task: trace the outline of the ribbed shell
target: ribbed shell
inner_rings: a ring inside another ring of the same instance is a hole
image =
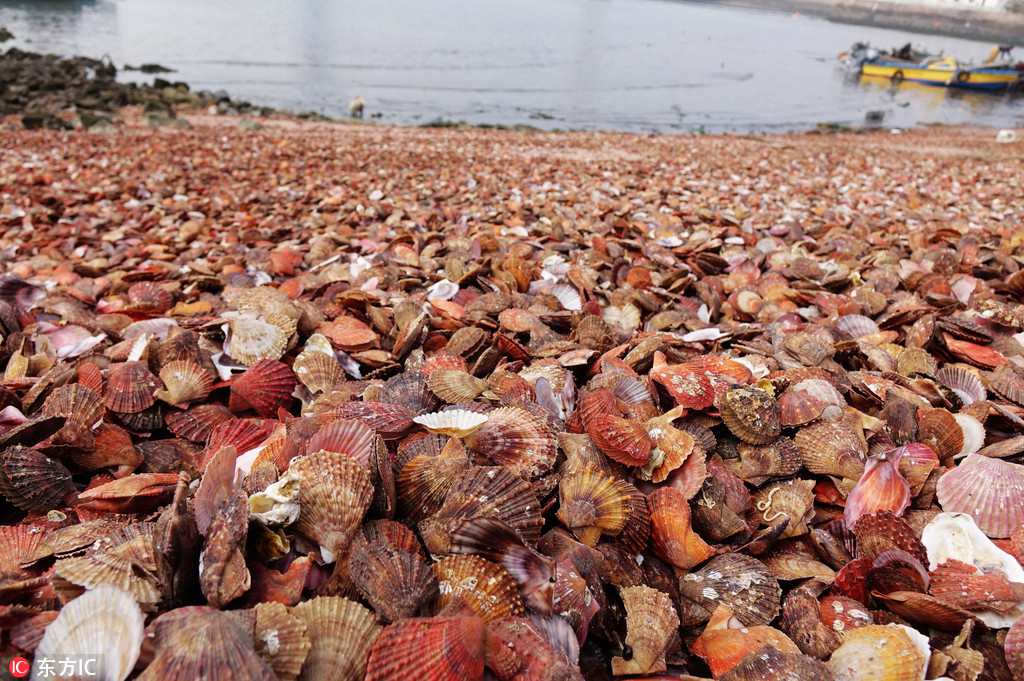
[[[56,563],[55,576],[85,589],[94,589],[104,585],[113,586],[131,595],[134,600],[150,609],[163,598],[162,586],[158,572],[160,560],[155,547],[151,526],[147,526],[146,534],[141,534],[103,550],[89,552],[82,556],[62,559]]]
[[[643,423],[632,421],[606,412],[590,418],[587,427],[587,431],[597,448],[610,459],[627,466],[644,466],[650,460],[653,444]]]
[[[630,647],[632,654],[630,658],[612,657],[612,670],[614,675],[635,674],[648,674],[666,670],[665,651],[670,640],[677,632],[679,620],[669,595],[647,586],[637,586],[621,589],[621,596],[627,615],[627,626],[626,645]]]
[[[155,392],[159,389],[161,384],[144,363],[135,361],[113,366],[109,372],[104,397],[104,404],[112,411],[125,414],[132,414],[140,412],[152,406],[155,402]]]
[[[721,677],[721,681],[762,681],[768,679],[775,681],[833,681],[830,671],[825,664],[806,655],[789,654],[783,653],[771,647],[766,647],[755,655],[750,655]]]
[[[928,661],[927,656],[912,638],[906,627],[891,625],[869,625],[846,632],[842,644],[833,654],[826,664],[836,681],[918,681],[923,675]]]
[[[227,681],[234,679],[257,681],[275,681],[276,677],[269,664],[257,654],[251,632],[233,615],[203,606],[188,606],[167,612],[152,622],[147,629],[147,637],[153,637],[154,658],[139,677],[140,681],[193,681],[200,678],[212,681]]]
[[[11,578],[17,578],[23,574],[21,564],[35,560],[35,555],[47,537],[46,529],[29,525],[5,525],[0,527],[0,579]]]
[[[751,444],[766,444],[776,439],[781,431],[778,408],[773,398],[765,391],[752,387],[745,387],[728,390],[720,404],[722,418],[729,430],[738,438]]]
[[[56,619],[47,626],[45,632],[34,653],[37,659],[65,656],[83,656],[100,654],[95,677],[111,681],[122,681],[130,675],[139,656],[144,634],[144,617],[137,603],[125,592],[111,586],[99,586],[64,605]]]
[[[863,515],[857,522],[853,529],[857,545],[857,556],[873,560],[890,549],[899,549],[910,554],[924,565],[928,563],[926,551],[916,533],[907,523],[890,512],[883,511]]]
[[[176,360],[164,365],[159,372],[159,376],[166,388],[157,390],[155,394],[158,399],[173,405],[182,405],[191,401],[200,400],[208,395],[214,384],[214,378],[212,374],[192,360]]]
[[[690,525],[690,507],[683,493],[673,487],[662,487],[651,493],[647,498],[651,520],[651,536],[655,552],[665,561],[682,570],[688,570],[710,558],[714,553],[714,549],[705,542]]]
[[[295,323],[277,315],[272,319],[266,319],[250,314],[236,315],[229,323],[230,329],[229,339],[225,346],[228,355],[247,366],[252,366],[263,360],[277,360],[284,354],[288,346],[289,338],[295,329]]]
[[[970,514],[985,534],[995,538],[1007,538],[1024,523],[1024,465],[1017,464],[972,453],[961,461],[956,468],[944,474],[939,480],[937,487],[937,498],[944,511]]]
[[[366,681],[403,681],[412,677],[424,681],[481,681],[484,669],[484,623],[479,617],[461,617],[410,618],[384,628],[373,644],[367,665]]]
[[[101,396],[92,390],[76,383],[55,388],[47,397],[42,406],[42,413],[47,416],[65,416],[65,425],[54,437],[55,442],[76,446],[87,447],[92,444],[91,431],[103,418],[105,409]]]
[[[323,426],[306,442],[306,452],[311,453],[321,450],[343,454],[367,466],[373,453],[376,435],[372,429],[361,421],[346,419],[338,419]]]
[[[373,497],[373,488],[368,470],[362,464],[338,454],[321,451],[292,461],[291,469],[300,480],[300,514],[296,529],[336,555],[347,546],[353,534],[360,525]]]
[[[952,413],[944,409],[919,408],[917,412],[917,439],[932,448],[943,459],[959,454],[963,448],[964,442],[964,434],[962,429]]]
[[[430,566],[419,554],[394,549],[381,543],[358,540],[354,542],[349,558],[349,575],[360,594],[374,609],[384,622],[391,622],[416,615],[422,606],[437,593],[437,584]]]
[[[738,458],[724,460],[725,465],[742,480],[755,485],[759,485],[771,478],[788,477],[798,472],[803,464],[800,450],[791,438],[784,436],[767,445],[751,445],[747,443],[740,443],[737,447]]]
[[[1014,677],[1015,681],[1024,681],[1024,617],[1022,617],[1011,627],[1007,633],[1004,643],[1004,654],[1007,665]]]
[[[365,401],[363,402],[349,402],[345,403],[334,410],[335,415],[342,418],[354,418],[362,421],[387,440],[399,438],[412,427],[414,414],[401,405],[375,401]]]
[[[824,411],[829,408],[835,410],[844,408],[846,403],[842,396],[830,382],[822,379],[805,379],[793,385],[784,392],[778,401],[780,420],[781,425],[785,427],[803,425],[821,417]]]
[[[398,404],[415,414],[431,411],[439,406],[440,402],[430,390],[428,386],[427,376],[418,371],[407,371],[389,379],[384,385],[381,392],[380,401],[393,404]]]
[[[711,559],[701,570],[684,575],[679,581],[683,626],[690,626],[707,620],[719,605],[724,605],[745,625],[751,626],[770,623],[780,612],[781,590],[777,581],[766,566],[756,559],[737,553],[728,553]]]
[[[300,382],[314,394],[329,391],[347,380],[344,369],[332,352],[329,354],[322,352],[306,350],[299,354],[293,363],[292,368]]]
[[[975,370],[962,365],[946,365],[937,371],[936,378],[941,384],[953,392],[963,404],[968,405],[987,400],[987,392],[981,379]]]
[[[854,480],[858,479],[863,471],[868,447],[861,428],[853,419],[845,416],[837,421],[821,421],[801,429],[794,437],[794,441],[800,451],[804,464],[809,471],[816,474],[839,476]]]
[[[300,678],[306,681],[363,681],[366,672],[367,660],[370,649],[381,630],[375,620],[373,613],[362,605],[341,597],[320,597],[299,603],[291,611],[305,623],[311,644]]]
[[[258,603],[253,610],[255,650],[270,666],[280,681],[296,681],[311,647],[311,642],[307,632],[306,623],[282,604],[277,602]]]
[[[281,362],[269,359],[262,359],[251,365],[249,369],[234,379],[231,383],[229,407],[236,414],[250,409],[262,416],[276,416],[277,408],[286,406],[292,400],[292,393],[297,383],[296,378],[289,367]]]
[[[520,407],[502,407],[488,413],[488,421],[466,440],[467,447],[472,451],[508,468],[518,474],[533,478],[549,473],[552,469],[557,455],[557,440],[544,419]]]
[[[503,567],[474,555],[457,555],[444,558],[433,565],[432,569],[438,582],[438,611],[442,611],[450,603],[460,601],[469,607],[486,622],[523,614],[525,610],[518,591],[518,585]]]
[[[538,539],[543,522],[540,505],[531,485],[505,468],[499,467],[474,467],[464,473],[450,491],[439,512],[419,524],[420,533],[429,550],[435,554],[442,554],[448,551],[451,532],[465,521],[474,518],[492,517],[501,520],[515,530],[524,541],[533,546]]]
[[[702,410],[711,406],[714,400],[715,394],[714,388],[709,378],[702,372],[691,366],[683,365],[668,365],[663,354],[657,351],[654,355],[650,377],[665,388],[678,405],[691,409]]]
[[[195,405],[185,411],[171,410],[165,415],[165,421],[169,430],[177,436],[195,443],[205,443],[209,437],[214,428],[224,422],[234,418],[228,409],[222,405],[217,403]]]
[[[633,487],[611,474],[595,468],[586,468],[564,475],[559,482],[559,507],[557,516],[581,541],[593,547],[602,534],[617,535],[622,531],[628,517],[628,500]]]
[[[475,377],[463,370],[457,369],[438,369],[430,373],[428,379],[428,385],[433,394],[448,404],[453,404],[473,401],[487,388],[487,382],[482,379]]]
[[[14,446],[0,452],[0,495],[4,496],[15,507],[29,513],[43,513],[61,507],[66,499],[74,491],[70,471],[60,463],[47,457],[40,451],[18,446]]]

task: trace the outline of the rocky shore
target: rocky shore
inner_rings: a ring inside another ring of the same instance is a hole
[[[173,125],[182,126],[188,125],[177,113],[183,111],[210,111],[222,114],[255,116],[272,114],[274,110],[233,99],[225,92],[192,91],[187,83],[156,77],[148,84],[118,82],[117,67],[109,61],[83,57],[68,57],[30,52],[13,47],[0,54],[0,116],[17,115],[26,128],[72,129],[111,125],[117,120],[119,111],[126,106],[141,107],[146,121],[153,126]],[[138,70],[165,73],[170,70],[156,65],[142,65]]]

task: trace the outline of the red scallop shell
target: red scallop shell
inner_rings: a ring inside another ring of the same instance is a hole
[[[899,448],[878,456],[869,458],[861,478],[847,496],[844,512],[844,521],[848,529],[853,529],[860,518],[866,514],[881,511],[889,511],[898,516],[902,514],[909,505],[911,497],[910,486],[899,470],[898,466],[903,453]]]
[[[867,578],[868,593],[881,593],[886,594],[896,591],[908,591],[927,592],[929,584],[929,576],[925,565],[908,553],[900,549],[888,549],[875,558]]]
[[[889,549],[900,549],[909,553],[925,566],[929,564],[926,551],[915,532],[907,523],[890,512],[883,511],[864,515],[858,521],[853,530],[857,542],[858,556],[873,559]]]
[[[606,413],[597,415],[591,419],[587,431],[594,443],[600,451],[611,459],[628,466],[644,466],[650,458],[652,449],[652,442],[642,424]]]
[[[597,390],[589,390],[581,393],[579,401],[571,419],[578,428],[578,432],[587,432],[591,421],[598,415],[620,415],[617,405],[615,396],[612,390],[607,388],[602,388]]]
[[[466,361],[463,357],[447,352],[441,351],[433,354],[426,358],[420,368],[420,372],[425,376],[428,376],[435,371],[448,369],[451,370],[468,371],[468,367]]]
[[[254,448],[269,438],[275,427],[275,422],[270,419],[235,419],[222,423],[213,429],[199,463],[199,469],[204,470],[209,461],[220,449],[230,446],[240,455]]]
[[[102,371],[93,361],[83,361],[77,366],[76,370],[77,380],[78,384],[90,389],[98,394],[102,395],[104,382]]]
[[[143,362],[127,362],[113,366],[110,370],[104,395],[104,404],[112,411],[125,414],[132,414],[140,412],[153,405],[156,401],[155,393],[162,385],[158,378],[152,374]]]
[[[706,409],[713,404],[715,397],[715,389],[709,377],[696,368],[684,365],[668,365],[664,353],[656,352],[653,359],[654,364],[650,372],[650,377],[665,388],[678,405],[691,409],[701,410]]]
[[[1004,642],[1004,654],[1007,665],[1014,677],[1015,681],[1024,681],[1024,617],[1020,617],[1015,623],[1007,632]]]
[[[367,664],[366,681],[407,681],[411,676],[421,681],[454,681],[482,679],[484,671],[484,622],[478,617],[450,617],[414,618],[401,620],[384,628],[371,647]]]
[[[981,610],[991,610],[1005,613],[1013,610],[1024,597],[1024,585],[1014,586],[1003,572],[984,572],[972,565],[955,560],[948,560],[939,565],[932,571],[929,594],[950,605],[972,611]]]
[[[857,558],[849,562],[839,570],[832,585],[832,593],[852,599],[861,603],[865,603],[868,597],[867,584],[867,577],[873,565],[873,560],[869,558]]]
[[[144,281],[132,285],[128,290],[127,297],[132,311],[150,314],[160,314],[171,308],[174,303],[173,294],[155,282]]]
[[[827,627],[840,634],[853,629],[872,624],[873,618],[870,612],[864,604],[859,601],[849,597],[833,595],[821,600],[819,608],[821,621]]]
[[[333,410],[332,414],[342,418],[360,420],[386,439],[398,439],[412,427],[414,414],[402,405],[381,402],[368,401],[364,402],[348,402]]]
[[[312,453],[322,450],[344,454],[365,464],[369,462],[374,450],[374,444],[376,436],[373,430],[362,421],[347,419],[339,419],[324,426],[312,437],[306,442],[306,453]]]
[[[177,436],[195,443],[205,443],[216,426],[235,418],[225,406],[215,402],[204,404],[196,405],[186,410],[172,410],[165,415],[165,422],[169,430]]]
[[[948,333],[943,333],[943,340],[950,353],[959,358],[976,366],[988,369],[994,369],[1007,363],[1006,357],[992,347],[979,345],[971,342],[957,339]]]
[[[292,400],[292,393],[298,382],[296,376],[286,364],[276,360],[261,359],[231,382],[228,407],[232,412],[237,413],[252,410],[261,416],[274,417],[278,409],[287,406]]]

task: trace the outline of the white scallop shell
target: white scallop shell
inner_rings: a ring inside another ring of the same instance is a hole
[[[289,468],[280,478],[265,489],[250,496],[248,501],[250,513],[250,517],[254,518],[269,526],[286,526],[296,522],[300,514],[299,495],[300,478]]]
[[[427,292],[427,300],[450,300],[458,294],[460,289],[459,285],[446,279],[442,279],[428,287]]]
[[[108,585],[102,585],[85,593],[63,607],[58,617],[47,626],[43,637],[35,651],[35,659],[80,656],[84,661],[90,656],[98,656],[96,663],[96,675],[88,677],[109,681],[124,681],[132,671],[139,656],[144,634],[144,618],[138,605],[132,597],[118,588]],[[35,665],[32,678],[44,678],[39,665]]]
[[[551,293],[559,302],[565,310],[574,311],[578,311],[582,309],[582,300],[577,288],[567,284],[556,284],[551,289]]]
[[[985,431],[984,427],[980,421],[971,415],[961,413],[957,413],[953,416],[960,426],[963,433],[963,446],[957,457],[957,458],[977,453],[985,444]]]
[[[453,437],[464,437],[474,432],[489,420],[487,415],[467,410],[455,409],[426,414],[416,417],[412,420],[433,433],[447,435]]]

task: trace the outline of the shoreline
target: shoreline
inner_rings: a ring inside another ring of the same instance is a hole
[[[1024,14],[986,11],[950,9],[934,7],[911,7],[872,0],[846,0],[839,2],[823,0],[707,0],[677,0],[683,2],[791,12],[801,12],[839,23],[907,31],[915,34],[945,36],[985,42],[993,42],[1024,47]]]

